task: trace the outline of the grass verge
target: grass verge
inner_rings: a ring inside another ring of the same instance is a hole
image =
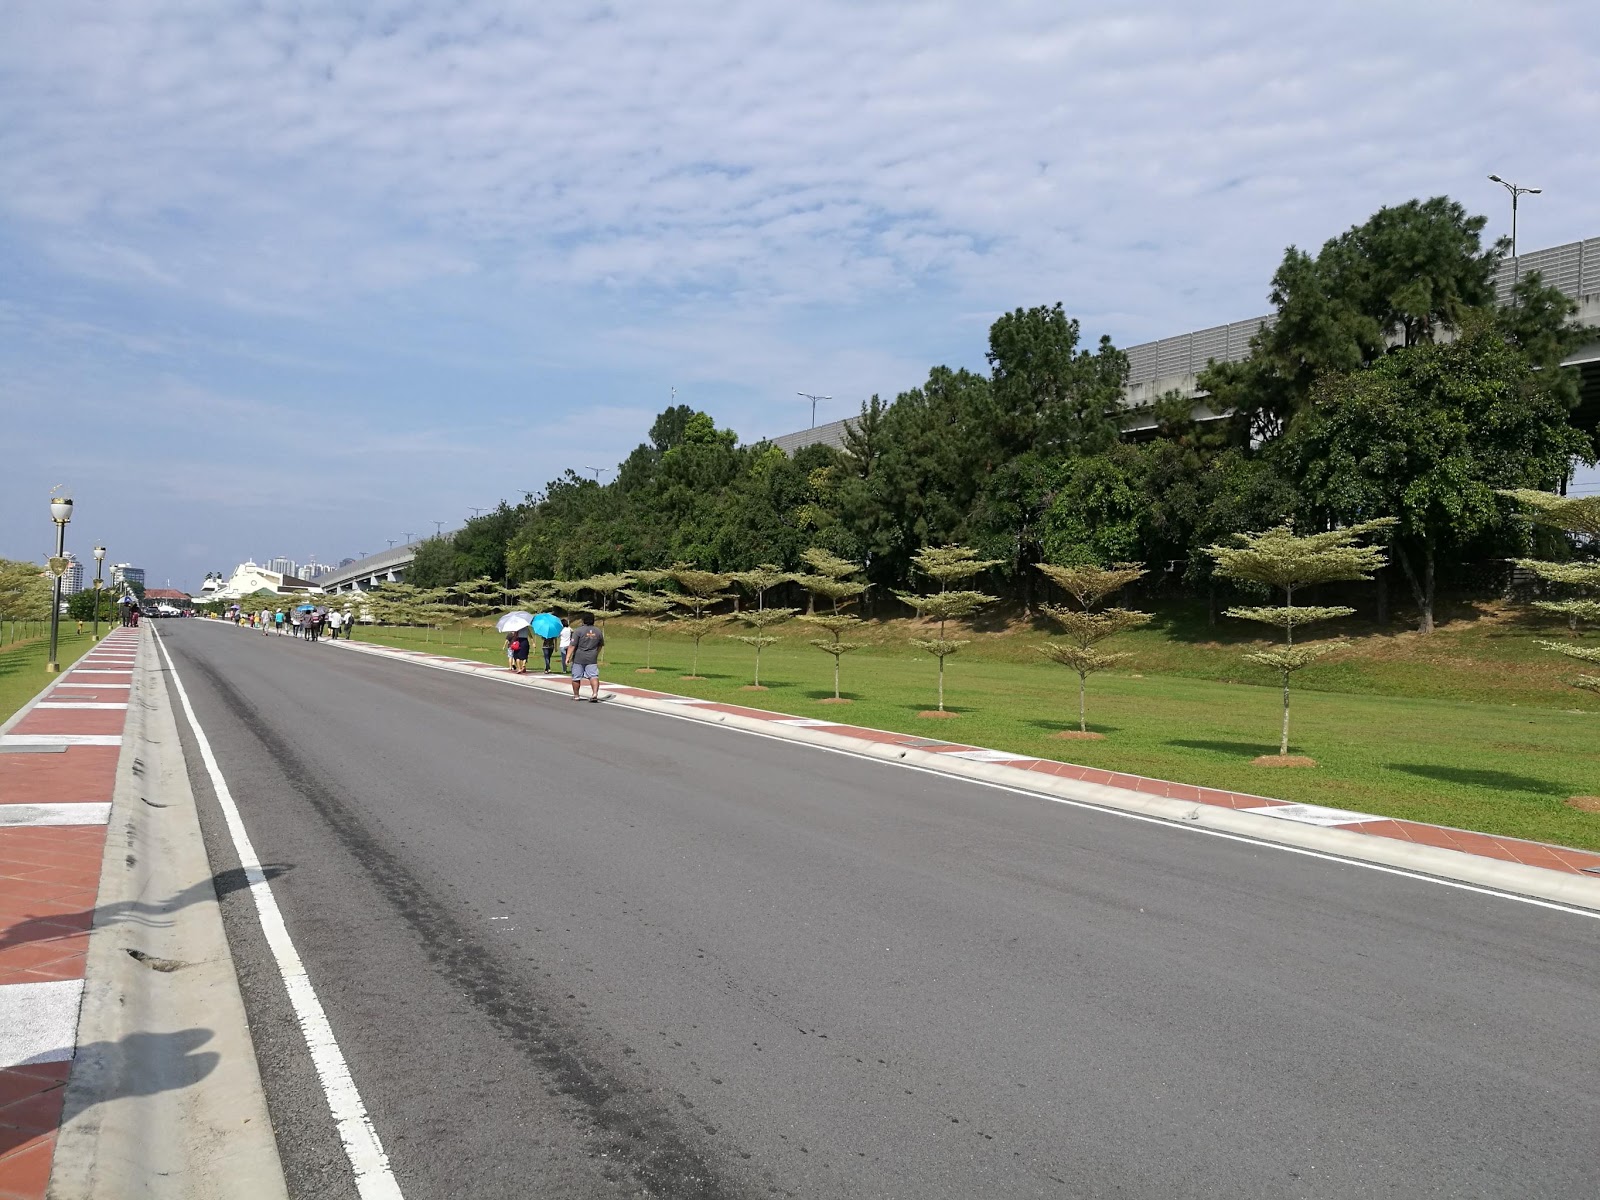
[[[57,677],[46,673],[45,666],[48,660],[48,635],[44,637],[0,648],[0,722],[7,720]],[[89,633],[79,635],[64,628],[60,634],[58,644],[58,660],[63,669],[75,662],[95,643]]]
[[[1091,680],[1090,725],[1104,740],[1059,740],[1052,735],[1076,725],[1076,677],[1053,664],[962,653],[948,661],[947,705],[960,719],[935,722],[916,715],[934,705],[935,662],[926,656],[882,644],[845,657],[842,683],[851,705],[822,704],[832,696],[831,659],[797,637],[766,649],[762,662],[763,693],[746,692],[753,658],[749,649],[709,636],[700,645],[700,680],[686,680],[690,642],[665,632],[654,639],[652,675],[639,674],[645,643],[623,623],[612,623],[603,676],[615,682],[929,736],[1110,769],[1600,851],[1600,815],[1568,807],[1568,796],[1600,794],[1600,713],[1443,698],[1298,690],[1294,696],[1291,753],[1315,758],[1317,767],[1291,771],[1253,765],[1252,758],[1276,754],[1281,699],[1276,686],[1147,673],[1105,673]],[[357,638],[503,663],[502,639],[492,630],[452,630],[445,642],[422,631],[362,628]]]

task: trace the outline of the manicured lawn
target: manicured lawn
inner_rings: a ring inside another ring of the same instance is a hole
[[[8,719],[55,678],[45,672],[45,666],[48,660],[48,634],[41,638],[0,648],[0,722]],[[94,644],[91,634],[76,635],[68,623],[60,632],[58,647],[58,661],[63,668],[73,663]]]
[[[699,681],[682,680],[691,658],[689,640],[664,633],[654,639],[655,675],[634,673],[644,660],[644,639],[624,621],[609,623],[605,677],[661,690],[890,729],[1203,785],[1600,850],[1600,818],[1565,806],[1568,796],[1600,794],[1600,720],[1591,698],[1561,685],[1561,660],[1531,646],[1533,632],[1492,639],[1486,626],[1476,636],[1500,653],[1500,661],[1458,661],[1445,685],[1438,659],[1461,658],[1461,644],[1429,643],[1421,657],[1353,659],[1344,669],[1349,692],[1304,688],[1295,693],[1292,750],[1318,760],[1314,770],[1252,767],[1252,757],[1276,752],[1281,693],[1272,685],[1201,678],[1202,652],[1181,643],[1128,639],[1115,648],[1137,650],[1139,672],[1105,673],[1090,680],[1089,721],[1104,741],[1058,741],[1049,735],[1076,723],[1076,676],[1033,655],[1021,636],[967,648],[948,661],[947,704],[961,717],[935,721],[917,716],[935,703],[935,662],[901,643],[886,642],[844,657],[843,688],[852,705],[818,704],[832,694],[831,660],[797,632],[762,656],[763,693],[741,690],[749,682],[752,651],[715,634],[701,643]],[[430,635],[439,650],[491,662],[504,661],[500,637],[490,629]],[[357,638],[408,646],[425,645],[422,631],[361,628]],[[1209,651],[1212,669],[1239,654],[1242,644]],[[1423,695],[1382,694],[1412,678]],[[1252,667],[1238,666],[1239,679],[1263,679]],[[1153,659],[1178,670],[1159,674],[1146,667]],[[1440,689],[1472,696],[1439,697]],[[1321,667],[1302,673],[1308,684]]]

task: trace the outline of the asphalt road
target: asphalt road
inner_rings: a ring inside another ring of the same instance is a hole
[[[533,1196],[854,1197],[1592,1197],[1600,1191],[1600,920],[1127,819],[664,716],[571,701],[287,639],[173,620],[159,625],[264,861],[281,866],[273,887],[408,1200]],[[302,1198],[356,1194],[249,901],[230,891],[223,903],[292,1192]],[[217,871],[236,865],[191,742],[191,770]]]

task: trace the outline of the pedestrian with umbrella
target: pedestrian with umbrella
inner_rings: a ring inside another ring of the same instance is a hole
[[[553,614],[546,612],[532,617],[532,632],[541,638],[545,675],[552,672],[551,664],[552,656],[557,647],[557,639],[562,631],[563,625],[561,620]]]
[[[531,645],[530,629],[535,617],[525,612],[517,611],[505,615],[497,621],[497,630],[505,634],[509,667],[514,674],[526,674],[528,657]]]

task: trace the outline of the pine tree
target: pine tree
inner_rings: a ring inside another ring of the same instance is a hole
[[[1247,660],[1280,672],[1283,704],[1279,761],[1288,759],[1291,674],[1344,645],[1342,638],[1312,645],[1294,646],[1294,631],[1297,627],[1349,615],[1356,610],[1345,606],[1295,606],[1295,590],[1320,583],[1372,579],[1371,573],[1386,564],[1382,548],[1358,544],[1358,537],[1396,524],[1393,518],[1384,518],[1312,535],[1296,535],[1287,523],[1264,532],[1237,534],[1238,546],[1213,545],[1204,551],[1214,559],[1216,575],[1267,585],[1286,592],[1283,606],[1229,608],[1224,615],[1273,625],[1286,631],[1284,648],[1246,654]]]
[[[748,690],[765,690],[760,683],[760,663],[763,649],[782,640],[767,632],[773,627],[791,619],[799,610],[792,608],[768,608],[765,604],[765,593],[773,587],[791,581],[794,577],[772,564],[760,564],[756,568],[733,575],[733,580],[752,594],[756,602],[756,608],[743,610],[735,614],[736,619],[748,627],[749,633],[728,635],[733,639],[752,647],[755,651],[755,667],[753,681]]]
[[[1059,566],[1042,562],[1037,569],[1077,601],[1078,608],[1045,604],[1041,610],[1065,629],[1068,643],[1047,642],[1039,651],[1052,660],[1077,672],[1079,679],[1079,735],[1090,737],[1086,722],[1086,683],[1088,675],[1128,658],[1126,653],[1102,653],[1096,644],[1114,635],[1146,624],[1152,618],[1148,613],[1120,608],[1097,611],[1098,604],[1106,597],[1147,574],[1143,564],[1118,563],[1108,568],[1091,565]]]
[[[674,566],[669,575],[680,591],[673,598],[675,603],[690,610],[692,616],[676,618],[678,626],[686,631],[693,640],[694,646],[691,671],[684,679],[698,679],[698,652],[701,640],[716,627],[726,621],[726,616],[708,614],[707,610],[730,598],[730,594],[725,590],[730,581],[730,576],[696,569],[689,566]]]
[[[844,636],[859,625],[861,618],[856,614],[844,611],[868,590],[868,584],[848,578],[862,571],[861,565],[841,558],[824,549],[815,547],[803,552],[802,559],[815,573],[799,577],[798,582],[810,592],[812,611],[799,618],[827,632],[830,637],[810,639],[810,644],[832,656],[835,691],[833,698],[821,702],[841,704],[851,702],[841,696],[841,657],[861,647],[861,643],[845,640]],[[817,598],[827,601],[830,611],[819,614],[815,611]]]
[[[643,667],[636,669],[636,673],[655,673],[651,662],[653,638],[660,627],[661,620],[672,609],[672,601],[663,595],[625,588],[621,593],[624,605],[629,613],[644,618],[639,628],[646,642],[646,663]]]
[[[1534,606],[1567,618],[1571,630],[1576,634],[1581,623],[1600,624],[1600,562],[1555,562],[1520,558],[1517,563],[1549,582],[1576,588],[1590,594],[1576,598],[1536,601]],[[1591,539],[1600,538],[1600,496],[1566,497],[1531,490],[1519,489],[1502,493],[1521,504],[1537,523]],[[1590,666],[1600,668],[1600,648],[1566,642],[1540,641],[1541,646]],[[1600,694],[1600,676],[1584,674],[1568,680],[1572,686]]]
[[[937,548],[925,546],[913,556],[913,565],[918,571],[939,583],[940,591],[929,594],[896,592],[897,597],[914,608],[922,619],[939,622],[938,638],[913,638],[912,643],[938,659],[938,709],[921,715],[947,715],[944,704],[945,659],[967,644],[967,640],[952,640],[945,636],[947,622],[963,620],[984,605],[995,602],[996,597],[976,591],[950,589],[951,583],[960,583],[998,564],[1003,560],[979,560],[975,551],[958,545]]]

